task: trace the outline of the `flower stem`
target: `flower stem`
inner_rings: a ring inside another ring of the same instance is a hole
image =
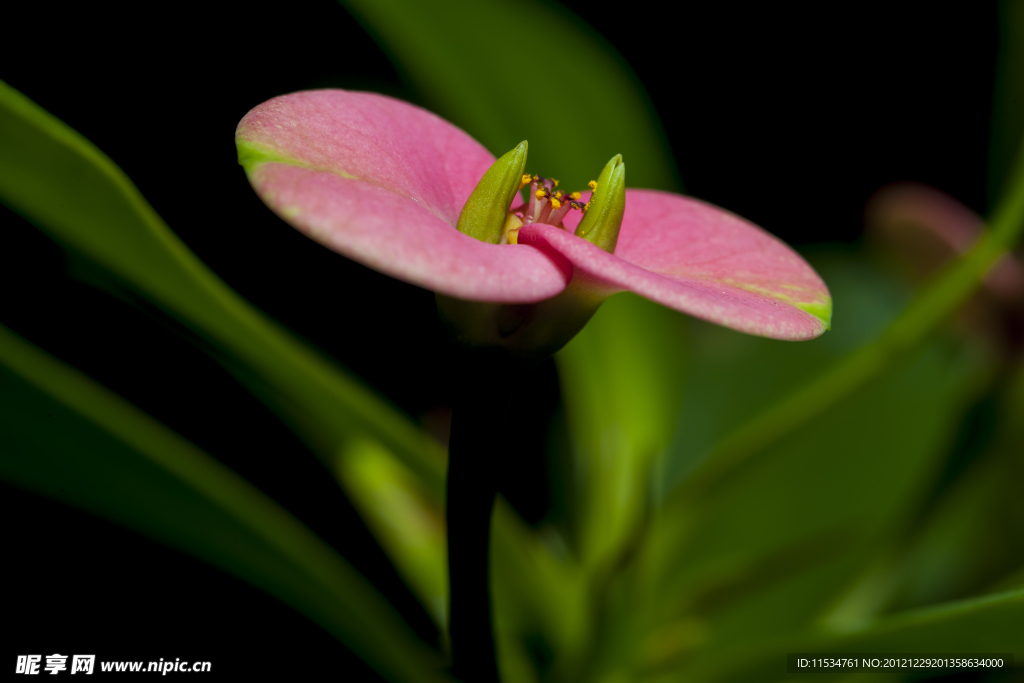
[[[450,611],[449,626],[454,674],[465,683],[495,683],[499,682],[492,627],[489,582],[489,537],[491,516],[496,494],[501,461],[504,457],[504,433],[514,377],[519,364],[508,357],[470,351],[463,354],[453,414],[449,454],[446,507],[450,590]]]

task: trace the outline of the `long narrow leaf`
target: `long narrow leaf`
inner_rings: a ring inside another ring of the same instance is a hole
[[[0,477],[25,488],[79,506],[213,563],[288,603],[346,643],[389,679],[397,681],[443,681],[440,658],[414,635],[391,605],[351,565],[292,516],[229,469],[110,392],[0,326]]]

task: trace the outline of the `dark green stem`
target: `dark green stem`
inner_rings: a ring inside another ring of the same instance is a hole
[[[504,451],[506,421],[513,382],[520,365],[506,356],[465,352],[462,358],[458,388],[454,403],[448,470],[446,507],[450,588],[450,627],[453,673],[465,683],[495,683],[499,682],[492,627],[489,582],[489,541],[490,523]]]

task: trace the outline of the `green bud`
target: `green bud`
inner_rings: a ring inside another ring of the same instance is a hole
[[[507,214],[514,198],[520,188],[527,157],[527,141],[523,141],[513,149],[494,162],[478,183],[462,210],[457,225],[459,231],[481,241],[496,244],[500,241]]]
[[[614,252],[625,209],[625,168],[621,155],[616,155],[606,164],[597,181],[597,187],[589,203],[589,207],[574,233],[610,253]]]

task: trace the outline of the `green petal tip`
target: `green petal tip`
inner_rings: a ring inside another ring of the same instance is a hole
[[[812,315],[820,320],[823,325],[823,331],[828,331],[831,329],[832,305],[832,300],[828,296],[825,300],[816,302],[801,302],[792,304],[796,307]]]

